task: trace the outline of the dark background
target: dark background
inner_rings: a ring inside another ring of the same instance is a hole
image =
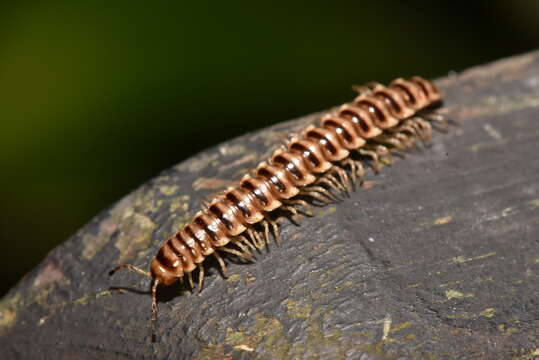
[[[326,108],[351,99],[350,85],[375,80],[385,82],[397,76],[420,75],[432,79],[478,64],[537,48],[539,44],[539,1],[402,2],[398,1],[326,2],[322,1],[290,2],[280,6],[272,2],[202,2],[164,1],[94,2],[90,5],[64,0],[0,5],[0,254],[1,268],[0,296],[12,286],[53,247],[63,241],[100,211],[161,171],[206,148],[246,132]]]

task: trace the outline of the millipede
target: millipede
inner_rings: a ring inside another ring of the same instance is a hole
[[[278,210],[297,215],[299,211],[314,204],[323,205],[339,200],[339,195],[349,194],[355,184],[360,183],[366,171],[367,164],[377,174],[382,163],[389,163],[392,155],[402,154],[402,151],[431,141],[433,127],[446,130],[451,120],[437,110],[442,102],[441,93],[431,81],[416,76],[409,79],[397,78],[387,86],[374,82],[353,88],[358,94],[353,100],[321,116],[318,126],[310,125],[301,132],[290,135],[287,141],[267,159],[243,176],[236,186],[227,189],[206,202],[190,221],[165,241],[151,261],[149,272],[129,264],[122,264],[111,270],[127,269],[151,278],[152,314],[151,319],[152,339],[155,339],[157,316],[157,289],[159,285],[167,286],[184,279],[194,288],[193,272],[198,269],[198,289],[202,291],[204,278],[204,262],[210,255],[215,257],[223,274],[227,274],[226,264],[221,254],[227,253],[254,262],[253,251],[266,246],[272,236],[276,244],[280,243],[279,225],[275,215]]]

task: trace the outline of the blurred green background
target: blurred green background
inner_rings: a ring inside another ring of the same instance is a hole
[[[68,237],[100,211],[161,171],[205,148],[252,130],[330,107],[351,99],[350,85],[376,79],[384,82],[398,76],[420,75],[431,78],[510,55],[534,49],[539,45],[539,1],[448,1],[412,2],[391,1],[331,2],[312,0],[304,3],[234,2],[131,1],[127,2],[29,1],[0,5],[0,213],[1,295],[45,256],[48,251]]]

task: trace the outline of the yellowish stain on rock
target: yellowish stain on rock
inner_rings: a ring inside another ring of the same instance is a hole
[[[166,196],[170,196],[177,192],[177,191],[179,187],[176,185],[163,185],[159,187],[159,191],[164,195]]]
[[[152,239],[152,234],[156,224],[152,222],[150,218],[140,213],[134,213],[125,219],[121,226],[121,232],[115,245],[120,251],[120,255],[117,261],[118,263],[122,263],[132,258],[135,253],[140,250],[149,246]]]
[[[290,359],[310,358],[317,359],[326,358],[321,356],[321,352],[334,351],[332,358],[343,359],[350,353],[384,359],[394,357],[386,351],[385,346],[390,343],[397,342],[404,342],[408,343],[417,337],[412,333],[400,338],[390,338],[388,334],[402,330],[410,326],[410,322],[400,323],[392,327],[390,317],[376,321],[384,327],[385,339],[372,343],[373,334],[363,331],[348,332],[344,333],[337,329],[325,328],[323,324],[331,321],[331,312],[325,312],[323,308],[319,308],[315,311],[309,310],[309,316],[299,318],[303,321],[304,331],[304,340],[299,343],[290,344],[283,325],[278,319],[267,317],[261,314],[254,315],[256,320],[254,326],[222,329],[226,333],[224,342],[207,345],[196,358],[200,360],[207,359],[219,359],[226,358],[226,348],[230,346],[234,349],[253,353],[253,358]],[[294,300],[287,303],[294,313],[301,300]]]
[[[487,308],[481,312],[480,313],[479,315],[485,317],[490,318],[494,316],[495,316],[495,309],[493,308]]]
[[[510,335],[518,333],[521,331],[520,329],[512,327],[510,327],[506,329],[505,332],[508,335]]]
[[[443,225],[448,223],[453,219],[452,216],[446,216],[437,219],[433,221],[433,225]]]
[[[376,181],[364,181],[361,183],[361,187],[363,187],[365,189],[370,189],[374,187],[377,183]]]
[[[108,290],[104,290],[94,294],[85,295],[76,299],[72,301],[73,304],[78,305],[86,305],[89,301],[105,296],[111,295],[113,293],[112,292]]]
[[[105,236],[96,236],[92,234],[86,233],[83,237],[82,242],[83,244],[82,257],[87,260],[91,260],[103,247],[107,242],[109,238]]]
[[[476,296],[472,293],[469,293],[465,294],[458,291],[449,289],[450,290],[446,290],[445,295],[448,300],[454,299],[458,299],[472,297]]]
[[[266,317],[260,314],[256,314],[256,321],[253,327],[249,329],[242,328],[237,330],[230,328],[227,329],[225,343],[234,347],[239,346],[243,348],[248,348],[254,350],[258,348],[262,348],[267,352],[271,354],[274,359],[285,359],[290,358],[288,354],[291,348],[285,335],[283,325],[277,319]]]
[[[241,279],[241,275],[237,274],[232,274],[234,275],[230,275],[226,280],[227,282],[234,283],[240,280]]]
[[[16,313],[13,311],[7,309],[3,309],[1,310],[0,311],[0,328],[9,328],[14,325],[16,318]]]
[[[247,345],[243,344],[240,345],[238,345],[234,346],[234,349],[241,350],[249,352],[253,352],[255,350]]]
[[[336,212],[337,211],[336,207],[332,206],[324,209],[320,209],[317,213],[316,215],[319,216],[324,216],[332,214]]]
[[[303,304],[299,301],[288,299],[283,302],[283,304],[287,309],[288,316],[293,319],[306,319],[310,316],[312,308],[311,304]]]
[[[521,330],[517,328],[511,327],[506,328],[504,324],[501,324],[497,326],[497,329],[506,335],[510,335],[515,334],[520,332]]]
[[[382,329],[383,334],[382,336],[382,340],[384,341],[388,339],[388,336],[391,328],[392,320],[390,316],[386,316],[388,317],[384,318]]]
[[[539,199],[535,199],[530,201],[529,200],[528,204],[534,207],[538,207],[539,209]]]
[[[38,291],[33,294],[27,299],[25,299],[24,303],[24,307],[32,303],[36,303],[43,307],[50,307],[51,305],[48,299],[51,292],[52,292],[53,288],[54,287],[48,287],[40,288]]]
[[[407,328],[412,325],[412,322],[407,321],[405,322],[399,323],[395,325],[391,328],[389,332],[392,333],[400,331],[406,328]]]
[[[170,203],[169,209],[170,213],[174,213],[178,211],[186,212],[189,208],[189,196],[185,195],[184,195],[172,199]]]
[[[317,353],[324,349],[333,349],[336,351],[335,358],[344,358],[344,354],[345,350],[341,347],[342,333],[339,329],[334,329],[324,332],[321,320],[321,316],[324,311],[324,308],[317,308],[305,321],[306,327],[304,344],[294,344],[291,349],[289,358],[299,359],[300,358],[317,358]]]
[[[12,327],[16,321],[17,315],[16,311],[21,301],[21,298],[19,294],[15,294],[14,296],[5,298],[0,301],[0,334]]]
[[[89,295],[85,295],[85,296],[78,298],[73,301],[75,305],[81,305],[85,304],[90,300],[93,298]]]
[[[496,254],[496,252],[489,252],[489,253],[482,255],[481,255],[474,257],[466,258],[463,256],[458,256],[453,258],[448,262],[455,264],[457,264],[469,262],[483,259],[497,255]]]
[[[417,338],[416,335],[412,334],[410,334],[406,336],[402,339],[405,341],[411,341],[416,339]]]
[[[144,215],[139,213],[136,213],[133,215],[135,224],[141,229],[146,230],[152,229],[155,227],[155,223],[152,222],[150,218]]]
[[[301,233],[297,232],[299,233],[296,233],[292,234],[291,238],[289,239],[293,240],[296,240],[300,238],[301,237]]]
[[[451,319],[476,319],[480,317],[484,317],[491,318],[495,316],[495,309],[493,308],[487,308],[477,314],[466,312],[462,312],[457,314],[451,315],[446,316]]]
[[[254,276],[248,276],[247,278],[246,276],[245,283],[247,284],[251,283],[255,281],[256,281],[256,277]]]
[[[537,359],[539,356],[539,348],[536,348],[533,352],[524,355],[513,357],[512,360],[530,360]]]
[[[342,290],[353,286],[354,284],[355,283],[351,281],[347,281],[343,283],[334,287],[338,291],[342,291]]]

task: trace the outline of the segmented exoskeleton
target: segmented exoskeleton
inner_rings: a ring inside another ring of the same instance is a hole
[[[432,82],[413,76],[410,80],[396,79],[386,87],[375,82],[355,88],[359,95],[352,101],[323,116],[319,126],[311,125],[301,133],[293,136],[267,160],[259,164],[254,171],[244,176],[235,187],[231,187],[207,203],[185,226],[164,242],[156,256],[151,260],[150,273],[129,264],[119,265],[115,270],[125,268],[152,278],[152,327],[155,331],[157,311],[156,289],[160,285],[169,285],[186,276],[193,288],[193,270],[199,269],[198,288],[202,289],[204,274],[203,262],[210,255],[214,255],[226,275],[226,265],[219,253],[227,252],[252,261],[251,249],[260,248],[267,242],[272,232],[277,242],[279,238],[279,227],[272,215],[276,209],[288,210],[295,214],[304,206],[309,206],[308,199],[320,203],[335,200],[336,196],[332,190],[343,193],[351,191],[351,184],[360,181],[365,171],[364,162],[356,156],[367,157],[375,172],[378,170],[381,159],[388,159],[389,154],[412,147],[419,141],[427,143],[431,140],[432,122],[446,126],[446,119],[432,109],[441,103],[441,95]]]

